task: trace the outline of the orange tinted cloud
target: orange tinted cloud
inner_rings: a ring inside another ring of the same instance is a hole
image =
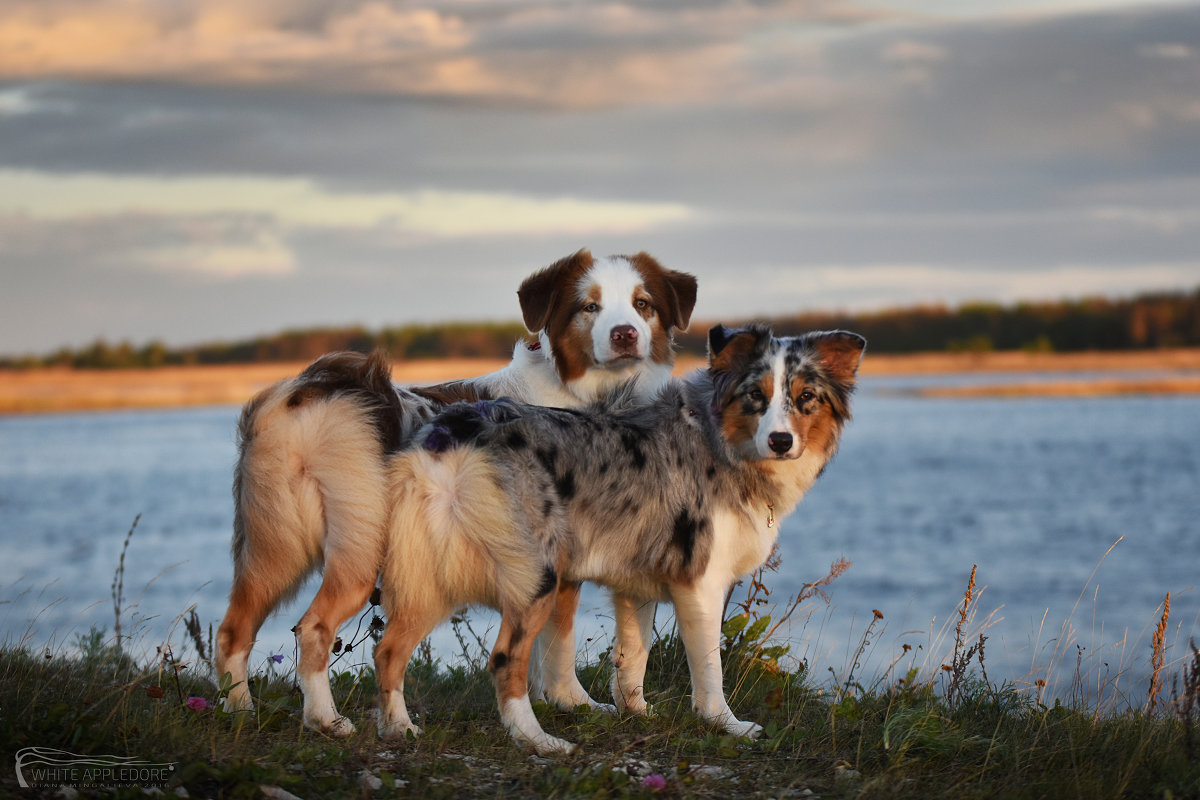
[[[0,12],[0,78],[138,79],[218,85],[291,85],[335,91],[380,92],[481,98],[572,107],[701,100],[754,83],[746,67],[756,59],[755,33],[823,20],[847,21],[862,18],[832,0],[795,0],[765,7],[743,4],[636,6],[618,2],[565,6],[556,2],[440,6],[373,1],[333,5],[310,2],[215,0],[168,3],[146,0],[14,0]]]

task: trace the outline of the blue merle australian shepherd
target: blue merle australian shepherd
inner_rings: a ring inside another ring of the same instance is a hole
[[[642,689],[655,602],[673,602],[692,677],[694,708],[701,717],[738,736],[757,736],[761,726],[737,719],[724,696],[719,649],[723,597],[735,580],[763,564],[776,541],[779,521],[794,508],[837,450],[865,340],[856,334],[839,331],[775,338],[765,326],[732,331],[719,325],[709,332],[709,369],[668,385],[651,405],[610,403],[584,410],[556,410],[500,401],[455,404],[417,434],[417,446],[391,457],[391,515],[382,572],[383,604],[390,621],[375,654],[381,696],[379,730],[385,738],[420,732],[408,714],[403,695],[404,674],[413,649],[437,623],[463,604],[483,604],[501,610],[501,626],[490,658],[503,724],[515,739],[543,753],[570,750],[572,745],[543,731],[533,713],[526,686],[531,644],[553,611],[556,591],[564,584],[590,580],[611,588],[617,619],[613,692],[618,707],[637,714],[647,711]]]

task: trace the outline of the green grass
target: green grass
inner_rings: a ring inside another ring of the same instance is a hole
[[[765,629],[750,619],[728,625],[726,685],[735,711],[766,726],[767,735],[757,742],[739,740],[713,730],[690,712],[686,662],[679,640],[667,636],[653,647],[647,691],[656,713],[648,718],[610,716],[587,710],[565,712],[538,705],[538,715],[547,731],[580,744],[577,754],[552,758],[534,757],[511,742],[500,726],[489,674],[472,667],[446,667],[426,659],[413,662],[407,683],[410,708],[419,713],[425,734],[400,743],[378,741],[368,718],[376,689],[372,670],[362,665],[333,673],[338,706],[359,724],[359,733],[343,740],[305,730],[300,723],[301,698],[288,675],[260,674],[252,680],[259,711],[255,716],[191,710],[188,697],[216,698],[199,658],[187,666],[168,653],[149,665],[137,664],[97,631],[81,639],[72,658],[11,648],[0,651],[0,750],[10,754],[29,746],[54,747],[81,754],[133,755],[176,765],[166,790],[182,785],[191,797],[259,797],[263,786],[279,787],[301,798],[332,797],[801,797],[976,798],[1200,798],[1200,759],[1194,707],[1185,714],[1179,687],[1158,714],[1137,710],[1099,713],[1093,707],[1040,704],[1008,687],[995,687],[965,668],[953,693],[917,677],[916,667],[873,686],[820,684],[802,668],[791,672],[778,666],[780,650],[745,634]],[[610,668],[602,660],[581,669],[581,678],[595,697],[606,697]],[[0,795],[38,796],[37,791],[18,789],[11,769],[0,776]],[[663,775],[666,785],[657,792],[641,783],[646,774]],[[1185,674],[1185,689],[1196,692],[1196,661]],[[125,788],[114,796],[143,796],[138,788]],[[364,774],[378,780],[378,789],[362,784]]]

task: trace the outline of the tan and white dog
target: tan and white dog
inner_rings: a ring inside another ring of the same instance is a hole
[[[502,721],[514,738],[544,754],[572,749],[570,744],[541,730],[527,694],[527,671],[533,639],[555,611],[556,591],[587,579],[611,588],[617,608],[614,697],[627,711],[646,712],[643,683],[651,631],[637,610],[663,599],[673,602],[692,678],[694,708],[701,717],[738,736],[757,736],[759,725],[737,719],[724,697],[720,652],[722,599],[735,580],[762,565],[778,535],[777,522],[791,512],[837,451],[865,340],[841,330],[775,339],[763,326],[734,331],[718,326],[709,333],[710,369],[670,385],[650,404],[610,402],[590,409],[545,409],[501,400],[454,404],[417,433],[417,445],[390,458],[392,512],[382,575],[383,606],[390,620],[375,653],[380,699],[379,733],[385,738],[420,732],[408,714],[403,693],[405,671],[414,647],[439,622],[462,604],[482,604],[501,610],[501,624],[490,660]]]
[[[323,564],[322,585],[295,629],[300,652],[298,675],[303,693],[305,726],[345,736],[355,727],[335,710],[328,679],[328,655],[339,627],[367,603],[382,563],[384,535],[390,502],[385,464],[389,454],[405,448],[415,431],[450,402],[504,396],[553,408],[593,404],[614,388],[632,382],[635,397],[648,401],[669,379],[674,358],[673,331],[687,328],[696,297],[696,281],[692,275],[667,269],[646,253],[597,259],[584,249],[528,277],[517,291],[525,325],[537,338],[517,343],[510,365],[482,377],[422,388],[394,387],[383,354],[336,353],[320,358],[297,376],[264,390],[244,405],[238,427],[239,455],[234,476],[234,571],[229,608],[218,630],[216,672],[233,682],[224,703],[227,710],[251,710],[247,665],[254,638],[268,614],[297,591],[304,578]],[[561,707],[594,704],[576,677],[573,621],[580,584],[565,582],[557,589],[553,625],[547,627],[544,672],[535,677],[535,691]]]

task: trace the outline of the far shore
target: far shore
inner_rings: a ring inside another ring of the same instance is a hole
[[[950,387],[928,386],[919,392],[926,396],[1089,396],[1130,394],[1200,394],[1200,348],[1130,352],[1092,352],[1069,354],[1009,352],[995,353],[931,353],[904,355],[868,354],[859,372],[863,377],[976,373],[1089,373],[1072,379]],[[63,368],[0,371],[0,414],[41,413],[242,404],[255,393],[281,379],[296,375],[306,363],[266,363],[260,364],[174,367],[116,370],[75,370]],[[476,376],[501,368],[505,361],[486,359],[449,359],[394,362],[393,379],[399,383],[423,384]],[[682,374],[703,365],[703,359],[685,355],[678,360],[676,372]]]

